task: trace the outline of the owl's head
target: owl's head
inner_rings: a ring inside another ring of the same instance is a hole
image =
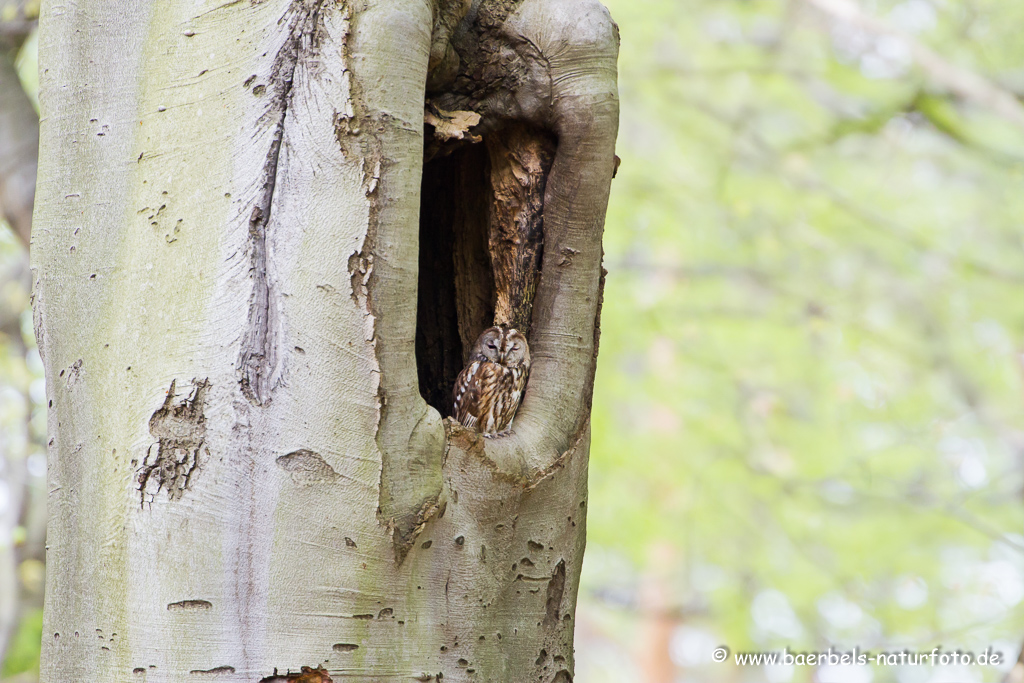
[[[471,357],[475,359],[486,360],[507,366],[529,365],[530,359],[528,343],[524,335],[517,330],[500,327],[491,327],[482,332],[474,346]]]
[[[517,366],[522,365],[529,366],[530,362],[530,355],[528,343],[525,335],[515,329],[508,329],[503,339],[504,347],[503,364],[507,366]]]

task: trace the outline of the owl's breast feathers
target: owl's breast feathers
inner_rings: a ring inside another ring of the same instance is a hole
[[[486,360],[473,360],[458,376],[454,389],[454,417],[467,428],[486,434],[493,434],[505,430],[511,423],[520,402],[527,377],[528,367],[508,367]]]

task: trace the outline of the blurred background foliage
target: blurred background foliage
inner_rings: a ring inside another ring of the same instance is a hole
[[[588,543],[577,624],[578,682],[957,683],[1003,680],[1024,642],[1024,451],[1022,364],[1024,337],[1024,47],[1024,2],[1002,0],[605,0],[621,28],[622,165],[614,185],[606,236],[608,278],[594,413]],[[32,333],[26,249],[12,231],[0,229],[0,640],[3,680],[35,680],[41,625],[45,395]],[[999,649],[1006,664],[996,667],[738,667],[711,662],[712,648],[724,644],[737,652],[787,647],[800,651],[859,647],[866,650]],[[16,57],[28,93],[36,91],[35,38],[29,38]]]
[[[26,241],[5,221],[0,218],[0,680],[23,683],[37,680],[42,624],[42,606],[44,577],[46,438],[45,386],[42,365],[35,343],[30,302],[30,276]],[[3,0],[0,4],[0,108],[0,207],[5,215],[17,215],[22,232],[28,231],[27,209],[31,207],[32,188],[21,181],[26,172],[18,165],[34,161],[35,127],[33,120],[24,121],[25,108],[31,118],[38,90],[36,22],[39,9],[39,0]],[[20,90],[28,94],[31,106],[25,99]],[[34,175],[34,169],[27,174],[29,182]]]
[[[581,596],[578,681],[954,682],[999,681],[1016,660],[1024,634],[1024,550],[1022,345],[1024,341],[1024,40],[1024,3],[1011,0],[604,0],[620,26],[622,126],[605,243],[608,278],[594,412],[588,545]],[[722,643],[739,652],[787,647],[799,652],[859,646],[871,650],[1002,650],[1004,667],[792,668],[742,669],[710,661],[713,648]]]

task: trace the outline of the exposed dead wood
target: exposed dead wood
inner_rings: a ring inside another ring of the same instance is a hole
[[[489,242],[496,292],[494,324],[513,327],[529,334],[533,301],[540,273],[543,245],[543,209],[546,178],[554,158],[555,144],[549,135],[521,124],[515,124],[486,137],[490,161],[490,177],[493,194],[490,210]]]

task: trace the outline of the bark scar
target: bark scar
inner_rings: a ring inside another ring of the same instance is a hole
[[[307,449],[300,449],[279,457],[276,460],[277,465],[291,474],[293,481],[301,486],[307,486],[317,483],[332,483],[341,477],[324,459],[320,454]]]
[[[194,388],[190,395],[180,402],[175,403],[176,382],[172,381],[163,404],[150,418],[149,429],[152,436],[157,440],[148,450],[137,475],[137,489],[140,493],[141,504],[152,503],[161,489],[166,489],[171,500],[177,500],[192,486],[194,474],[198,471],[201,451],[207,450],[205,446],[206,431],[204,409],[206,395],[211,385],[208,379],[191,381]]]
[[[307,666],[302,666],[300,673],[288,673],[284,675],[279,675],[276,667],[272,676],[261,679],[259,683],[333,683],[333,679],[329,675],[327,670],[320,666],[315,669]]]
[[[188,600],[185,600],[167,604],[167,611],[184,610],[207,610],[211,609],[213,605],[210,601],[199,599],[192,599]]]
[[[189,674],[194,675],[218,676],[235,673],[236,669],[230,666],[220,666],[218,667],[206,670],[191,670]]]
[[[560,619],[559,613],[565,588],[566,578],[566,565],[563,559],[556,566],[547,587],[546,614],[544,621],[545,628],[553,628],[559,623]]]
[[[262,171],[261,188],[249,218],[248,254],[253,281],[253,289],[237,367],[241,392],[253,405],[262,406],[269,402],[272,389],[272,377],[278,358],[273,331],[277,315],[267,269],[267,233],[270,222],[286,119],[291,102],[295,72],[301,58],[314,52],[319,24],[322,1],[294,0],[285,15],[290,19],[287,39],[275,57],[270,76],[268,109],[260,119],[261,123],[272,123],[274,130]]]

